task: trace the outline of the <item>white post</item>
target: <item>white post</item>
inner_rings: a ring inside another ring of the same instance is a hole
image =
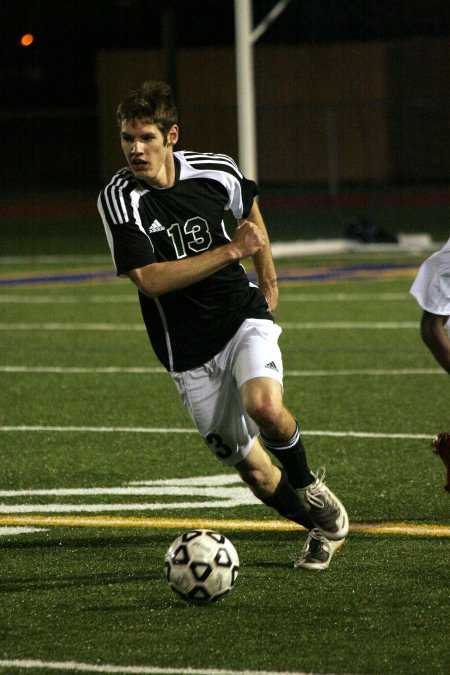
[[[328,146],[328,160],[329,178],[328,176],[329,192],[330,195],[337,195],[339,192],[339,178],[338,155],[338,145],[337,126],[336,111],[334,107],[328,106],[326,109],[326,122]]]
[[[239,164],[241,170],[247,178],[257,181],[256,138],[254,75],[252,34],[252,0],[235,0],[235,29],[236,49],[237,101]]]

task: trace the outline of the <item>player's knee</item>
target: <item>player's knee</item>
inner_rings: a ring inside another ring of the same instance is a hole
[[[282,414],[282,409],[277,402],[270,398],[266,398],[262,400],[248,402],[246,410],[249,415],[260,428],[277,427]]]

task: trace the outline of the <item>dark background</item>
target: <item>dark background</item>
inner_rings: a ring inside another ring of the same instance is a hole
[[[4,133],[0,153],[0,181],[4,187],[47,185],[98,188],[98,103],[96,59],[98,51],[108,49],[167,49],[168,42],[173,50],[194,47],[234,45],[234,0],[34,0],[0,0],[0,116]],[[450,35],[450,0],[293,0],[259,40],[257,45],[324,44],[396,40],[424,36],[441,37]],[[276,4],[276,0],[253,0],[254,22],[255,27]],[[64,152],[71,145],[75,147],[86,146],[87,162],[82,155],[64,162]],[[31,32],[35,39],[30,47],[20,47],[20,37]],[[57,162],[40,161],[40,157],[47,157],[54,153]]]
[[[97,81],[97,55],[100,50],[141,49],[166,49],[169,42],[171,49],[234,46],[234,0],[0,0],[0,117],[3,131],[0,147],[0,216],[3,224],[1,251],[23,252],[26,228],[38,253],[59,246],[55,232],[64,237],[63,247],[67,250],[69,234],[74,236],[73,250],[79,251],[83,240],[91,244],[96,225],[95,197],[101,184],[99,173],[99,101]],[[293,0],[259,40],[257,45],[320,45],[404,41],[414,38],[445,38],[450,36],[450,0]],[[450,179],[445,181],[436,186],[433,193],[428,192],[430,185],[407,187],[396,184],[379,186],[359,185],[361,194],[353,204],[345,190],[334,199],[327,194],[327,186],[321,186],[320,208],[305,206],[301,200],[310,196],[311,186],[295,186],[295,190],[281,195],[283,231],[276,234],[287,239],[298,230],[299,217],[302,222],[302,236],[336,236],[345,229],[349,217],[392,231],[429,231],[438,241],[447,239],[450,208]],[[255,27],[276,4],[276,0],[253,0],[254,22]],[[27,48],[20,47],[20,37],[26,33],[34,34],[34,43]],[[445,95],[438,104],[445,120],[450,98]],[[447,155],[448,134],[442,138],[439,154]],[[51,204],[55,215],[55,229],[51,230],[49,218]],[[85,220],[89,238],[78,236]],[[104,251],[104,236],[99,233],[98,251]],[[62,233],[61,220],[63,211],[69,222]],[[270,221],[278,223],[279,208]],[[422,92],[417,90],[419,108]],[[10,225],[10,244],[6,235]],[[266,211],[271,204],[266,197]]]
[[[96,101],[95,60],[97,51],[101,49],[131,48],[135,49],[163,47],[162,20],[173,21],[174,44],[179,47],[232,45],[234,41],[234,4],[233,0],[111,0],[0,0],[0,73],[2,109],[31,109],[44,106],[94,106]],[[450,35],[450,5],[448,0],[392,0],[388,2],[373,0],[292,0],[261,38],[259,44],[302,44],[385,40],[421,36]],[[254,26],[276,5],[276,0],[253,0]],[[31,32],[36,38],[29,48],[20,47],[20,36]]]

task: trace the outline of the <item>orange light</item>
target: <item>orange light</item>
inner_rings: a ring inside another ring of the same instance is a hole
[[[20,39],[20,45],[24,47],[28,47],[33,44],[34,40],[34,35],[29,33],[23,35]]]

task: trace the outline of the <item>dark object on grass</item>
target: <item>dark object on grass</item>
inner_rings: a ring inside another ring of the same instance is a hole
[[[444,488],[450,493],[450,432],[442,432],[436,435],[431,445],[434,452],[440,456],[446,468],[447,476],[447,482]]]

